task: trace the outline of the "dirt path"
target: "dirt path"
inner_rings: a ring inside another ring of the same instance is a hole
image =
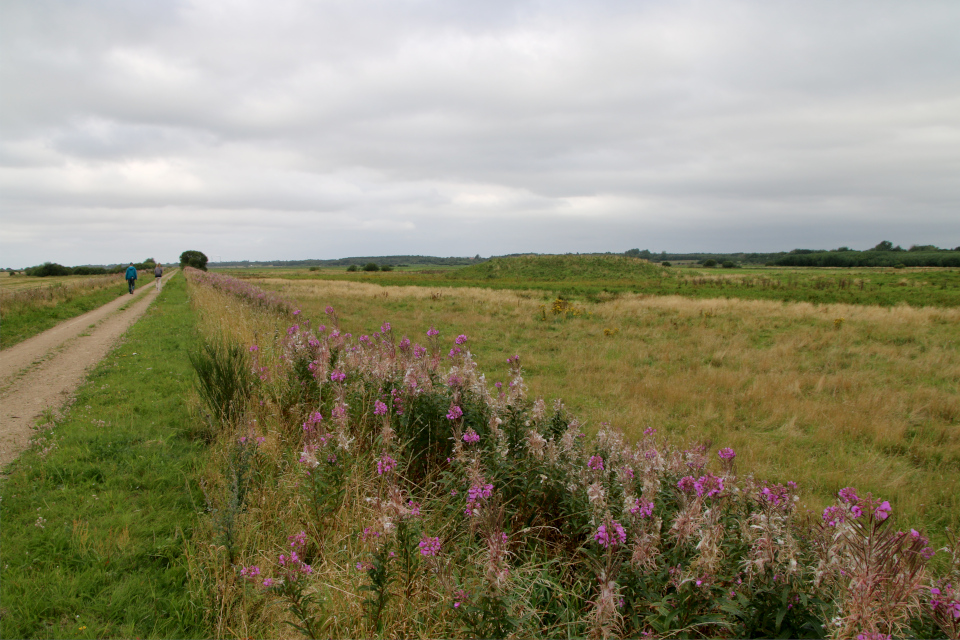
[[[87,372],[105,356],[123,334],[146,310],[157,294],[153,281],[147,281],[131,296],[125,295],[81,316],[65,321],[47,331],[0,352],[0,470],[14,460],[29,444],[36,418],[47,408],[56,409],[63,405],[83,380]],[[175,271],[164,277],[167,282]]]

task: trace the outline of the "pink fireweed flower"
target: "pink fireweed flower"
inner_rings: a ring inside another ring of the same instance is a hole
[[[857,503],[859,499],[854,488],[850,487],[847,487],[842,489],[838,492],[838,496],[841,501],[849,504],[853,504]]]
[[[287,538],[290,543],[290,547],[294,549],[301,549],[305,547],[307,539],[307,535],[304,530],[300,532]]]
[[[605,524],[600,525],[593,538],[599,543],[601,547],[607,548],[626,543],[626,532],[622,525],[615,521],[611,521],[609,527]]]
[[[334,309],[333,307],[328,305],[325,309],[325,313],[329,315],[333,314],[334,313]]]
[[[698,496],[710,498],[720,494],[724,488],[724,479],[719,477],[708,474],[699,478],[695,481],[694,488]]]
[[[414,356],[415,359],[419,359],[426,355],[427,349],[416,343],[413,350]]]
[[[850,512],[855,519],[860,518],[863,514],[862,510],[859,506],[855,505],[854,505],[850,508]]]
[[[455,387],[459,386],[463,384],[463,379],[455,374],[452,374],[448,377],[447,382],[448,386]]]
[[[264,578],[262,582],[263,587],[268,588],[272,587],[275,581],[271,578]]]
[[[454,359],[455,357],[461,353],[461,349],[458,347],[454,347],[449,351],[448,356],[450,359]]]
[[[339,370],[334,370],[330,376],[331,381],[336,382],[343,382],[346,378],[346,374]]]
[[[678,481],[677,484],[678,489],[684,493],[690,493],[694,491],[695,487],[696,479],[691,476],[685,476]]]
[[[654,505],[653,501],[647,501],[637,498],[634,504],[630,509],[630,513],[638,516],[641,518],[648,518],[652,516]]]
[[[590,457],[587,464],[588,468],[595,471],[604,471],[604,461],[602,457],[598,455],[595,455]]]
[[[388,455],[383,455],[377,462],[377,469],[378,475],[383,475],[392,471],[396,466],[396,461]]]
[[[835,527],[845,521],[844,511],[839,506],[831,506],[824,509],[822,516],[823,521],[830,527]]]
[[[410,348],[411,342],[408,337],[404,336],[401,340],[398,346],[401,351],[405,351]]]
[[[308,417],[306,422],[303,423],[303,430],[306,432],[312,431],[314,426],[318,424],[323,420],[323,416],[318,412],[312,412]]]
[[[386,333],[390,331],[391,331],[391,325],[389,322],[385,322],[381,327],[381,333]]]
[[[790,498],[789,489],[780,484],[763,487],[760,492],[760,499],[767,501],[777,507],[785,507],[790,504]],[[796,488],[796,483],[787,483],[794,486],[790,488]]]
[[[452,405],[445,417],[449,420],[457,420],[463,416],[463,412],[461,408],[456,405]]]
[[[386,415],[388,412],[388,408],[386,404],[379,400],[376,400],[374,408],[374,415]]]
[[[409,511],[409,516],[415,518],[421,515],[421,504],[410,499],[407,503],[407,508]]]
[[[420,540],[419,545],[421,555],[429,557],[437,556],[439,554],[441,545],[439,537],[425,537]]]
[[[888,501],[883,501],[881,505],[874,511],[874,516],[877,520],[882,521],[886,519],[890,514],[892,509]]]
[[[656,433],[657,429],[650,427],[646,429],[643,432],[645,436],[651,436],[655,433]]]
[[[718,455],[721,459],[726,460],[733,460],[736,456],[735,451],[731,448],[723,448],[718,451]]]
[[[472,428],[467,430],[464,434],[462,438],[464,442],[469,443],[475,443],[480,441],[480,437]]]
[[[254,344],[255,345],[251,345],[249,349],[250,352],[254,352],[259,351],[259,349],[258,345]]]
[[[260,571],[259,567],[254,565],[255,566],[245,567],[241,569],[240,574],[243,578],[252,579],[260,575]]]
[[[440,332],[432,326],[431,327],[426,333],[427,337],[431,337],[439,335]]]
[[[456,345],[461,345],[465,343],[468,339],[466,335],[462,334],[460,334],[455,340]]]
[[[470,516],[476,515],[478,507],[478,503],[482,500],[486,500],[492,496],[493,485],[489,483],[482,485],[476,484],[471,486],[468,492],[468,497],[465,511],[465,515]]]
[[[287,331],[288,335],[294,335],[299,329],[299,325],[291,325],[293,326],[289,327]]]
[[[299,316],[301,314],[301,310],[299,309],[297,309],[293,311],[293,315],[295,316]]]

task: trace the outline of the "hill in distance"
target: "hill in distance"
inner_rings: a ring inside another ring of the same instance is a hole
[[[480,280],[484,279],[552,281],[591,279],[620,280],[643,279],[662,276],[665,271],[663,267],[651,263],[643,259],[613,254],[587,254],[581,255],[567,254],[565,255],[528,255],[492,258],[481,263],[461,268],[447,274],[448,279]]]

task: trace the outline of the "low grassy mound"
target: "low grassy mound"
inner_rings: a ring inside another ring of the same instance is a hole
[[[455,280],[495,279],[507,279],[553,281],[599,279],[615,281],[646,279],[661,277],[664,272],[663,268],[642,259],[616,255],[568,255],[531,255],[499,258],[495,258],[483,263],[463,268],[451,273],[448,277]]]

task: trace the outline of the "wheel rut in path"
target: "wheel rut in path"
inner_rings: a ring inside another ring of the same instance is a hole
[[[124,295],[90,312],[63,322],[48,330],[0,352],[0,473],[27,448],[34,433],[35,421],[47,409],[60,409],[84,380],[88,371],[105,356],[129,327],[144,314],[158,293],[150,282],[136,290],[133,296]],[[177,272],[173,271],[164,277],[165,282]]]

